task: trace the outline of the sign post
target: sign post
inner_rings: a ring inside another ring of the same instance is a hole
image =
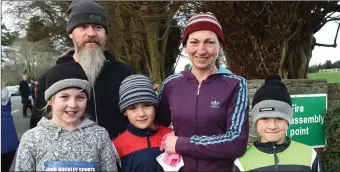
[[[304,95],[291,95],[292,101],[293,117],[291,125],[287,131],[287,135],[293,140],[313,147],[314,148],[320,148],[325,146],[325,141],[326,141],[325,137],[324,126],[324,114],[327,109],[327,94],[306,94]]]

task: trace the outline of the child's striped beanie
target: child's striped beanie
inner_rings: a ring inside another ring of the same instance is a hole
[[[158,99],[154,90],[152,86],[152,81],[147,77],[143,75],[139,74],[134,74],[136,75],[131,75],[125,78],[122,82],[120,86],[119,93],[119,103],[120,111],[123,113],[129,106],[140,103],[156,105],[154,106],[158,107]]]

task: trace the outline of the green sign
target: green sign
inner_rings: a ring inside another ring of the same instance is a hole
[[[307,94],[305,95],[291,95],[292,100],[293,118],[291,125],[287,132],[287,135],[294,140],[307,145],[311,146],[315,148],[324,147],[325,145],[324,119],[324,114],[327,108],[327,94]]]

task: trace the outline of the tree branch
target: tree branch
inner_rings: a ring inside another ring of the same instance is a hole
[[[315,43],[316,46],[329,47],[331,47],[336,48],[337,46],[337,39],[340,27],[340,23],[339,22],[337,30],[335,35],[334,42],[333,44],[327,44]]]

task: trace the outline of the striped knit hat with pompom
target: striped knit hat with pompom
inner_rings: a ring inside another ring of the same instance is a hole
[[[131,75],[124,79],[121,84],[120,86],[119,93],[119,99],[120,97],[119,103],[120,111],[123,113],[128,107],[139,103],[156,105],[154,106],[158,107],[158,99],[156,94],[152,86],[152,81],[147,77],[143,75],[137,74],[133,75]]]
[[[219,22],[216,18],[211,12],[203,13],[202,12],[200,13],[195,15],[190,18],[184,30],[184,32],[181,39],[184,47],[185,45],[189,35],[194,32],[196,31],[205,30],[209,30],[215,33],[219,39],[223,44],[225,44],[224,35],[222,31],[222,28]]]

